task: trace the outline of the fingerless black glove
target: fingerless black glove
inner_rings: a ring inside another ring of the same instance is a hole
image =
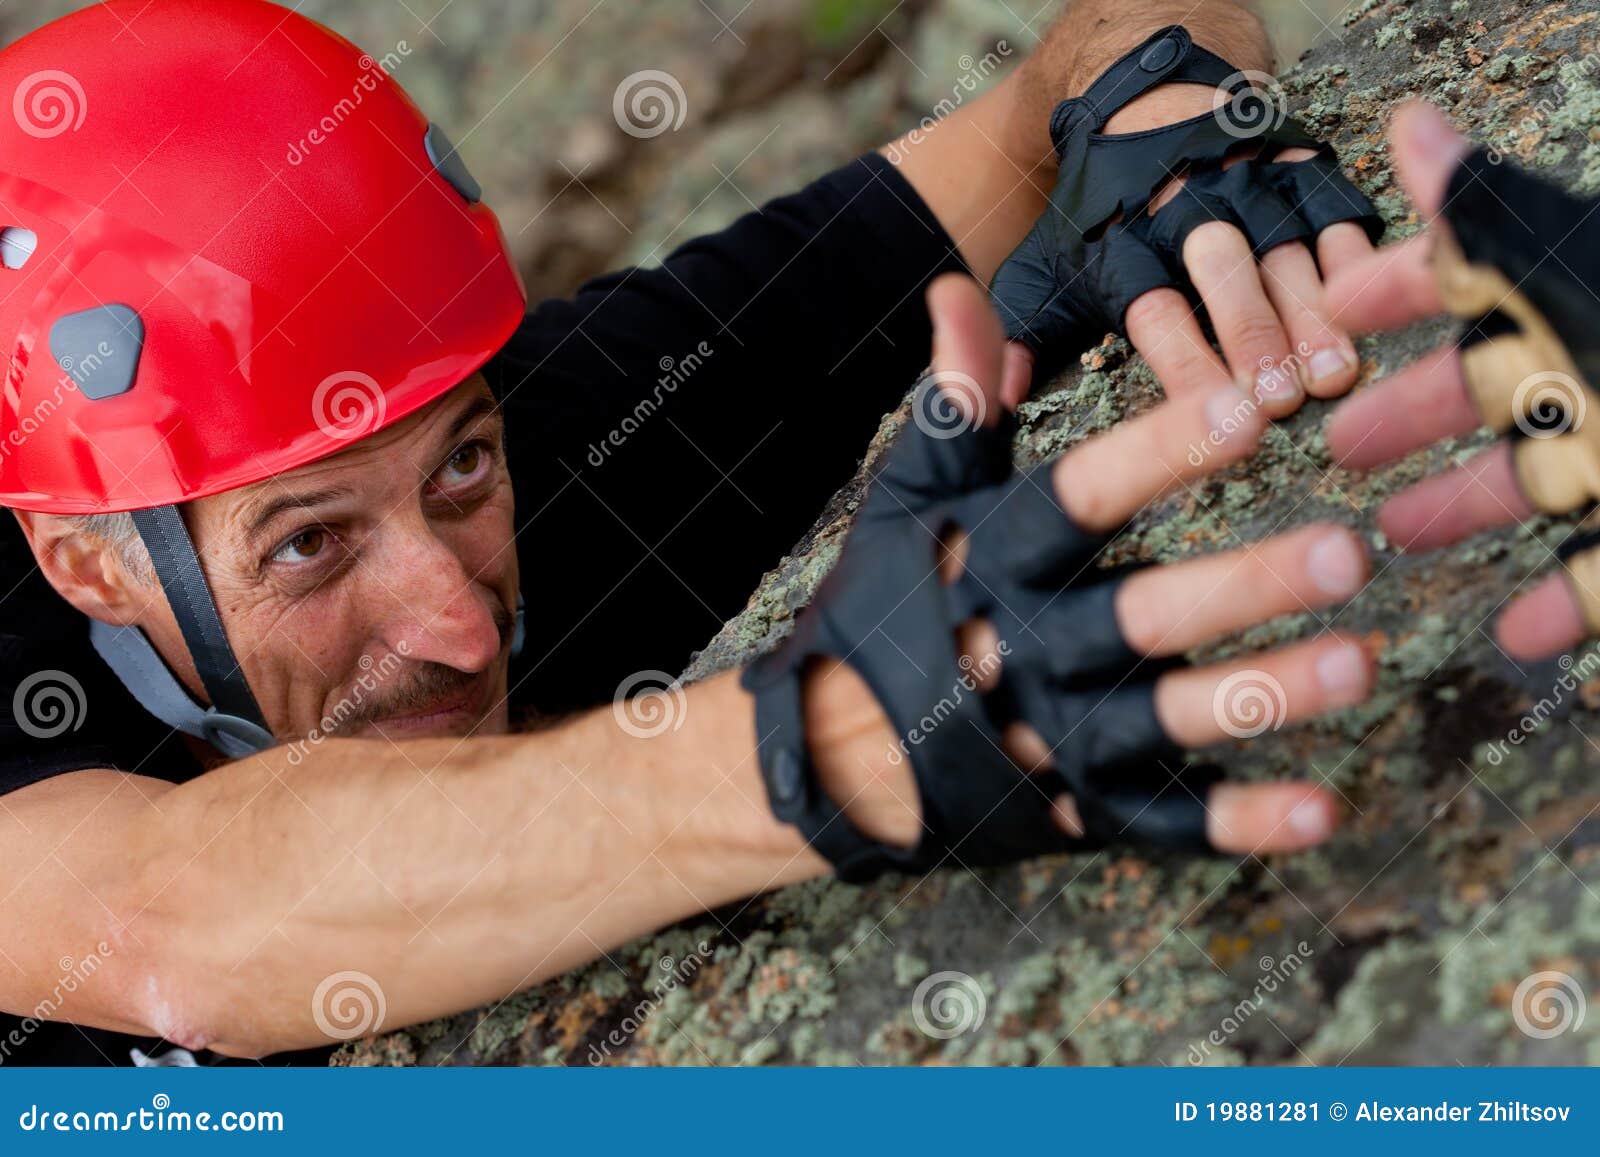
[[[1332,224],[1355,220],[1375,240],[1383,228],[1368,199],[1345,178],[1330,147],[1313,139],[1242,72],[1194,43],[1182,26],[1160,30],[1113,65],[1081,96],[1059,104],[1049,126],[1060,164],[1058,181],[1044,215],[996,274],[991,289],[1009,337],[1032,348],[1040,373],[1048,373],[1110,332],[1125,333],[1124,314],[1134,299],[1155,288],[1174,286],[1196,299],[1180,256],[1185,238],[1199,225],[1217,220],[1238,224],[1258,255],[1284,242],[1310,239]],[[1213,112],[1153,130],[1107,136],[1100,132],[1114,113],[1158,84],[1189,81],[1218,87],[1229,98]],[[1174,176],[1187,177],[1174,199],[1152,215],[1146,211],[1151,200]],[[1260,145],[1257,157],[1222,168],[1227,153],[1249,143]],[[1271,159],[1291,146],[1315,149],[1317,156],[1297,163]]]
[[[1594,505],[1600,494],[1600,348],[1600,199],[1581,200],[1480,150],[1461,161],[1448,186],[1442,216],[1450,228],[1435,235],[1433,252],[1436,276],[1445,306],[1469,323],[1461,341],[1462,374],[1486,424],[1513,437],[1517,482],[1532,506],[1550,514],[1566,513]],[[1591,630],[1600,632],[1600,528],[1570,537],[1560,552]]]
[[[968,429],[930,380],[918,388],[909,425],[870,490],[840,559],[786,644],[748,669],[742,684],[755,694],[761,766],[774,813],[797,828],[846,880],[862,880],[888,869],[925,871],[950,860],[974,867],[1129,838],[1175,848],[1206,849],[1204,797],[1217,772],[1188,767],[1157,721],[1153,700],[1155,668],[1131,651],[1115,621],[1114,598],[1120,580],[1093,566],[1104,539],[1078,529],[1057,501],[1048,468],[1017,473],[1010,458],[1014,421]],[[887,847],[854,829],[821,787],[811,761],[801,713],[801,674],[812,657],[842,659],[866,681],[897,733],[919,790],[925,834],[909,852]],[[956,628],[973,617],[989,620],[999,633],[1002,659],[998,688],[987,696],[977,693],[979,678],[959,656]],[[1013,719],[1032,725],[1052,748],[1057,770],[1042,774],[1023,773],[1002,751],[1001,730]],[[937,573],[941,539],[956,528],[967,532],[968,556],[961,578],[947,586]],[[1052,821],[1052,799],[1063,790],[1073,793],[1086,830],[1083,840],[1072,840]]]

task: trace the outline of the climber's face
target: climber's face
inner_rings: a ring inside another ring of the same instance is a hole
[[[507,675],[519,585],[513,538],[513,496],[503,448],[501,415],[483,378],[477,375],[428,408],[337,455],[260,484],[193,502],[185,512],[233,648],[274,734],[287,741],[311,735],[414,737],[496,733],[507,730]],[[147,597],[137,621],[194,693],[200,684],[165,599]]]

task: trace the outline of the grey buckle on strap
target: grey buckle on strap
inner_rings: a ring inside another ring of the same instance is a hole
[[[89,636],[95,649],[141,706],[169,726],[210,744],[231,758],[241,758],[274,747],[274,737],[254,722],[199,705],[175,677],[142,631],[135,627],[116,627],[91,619]]]

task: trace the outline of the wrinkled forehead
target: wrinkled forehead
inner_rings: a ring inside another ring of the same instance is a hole
[[[417,472],[435,469],[463,436],[488,426],[499,428],[500,416],[496,400],[482,374],[474,374],[429,406],[331,456],[251,485],[188,503],[190,526],[227,526],[250,530],[286,507],[309,507],[342,496],[377,495],[399,486],[415,489]]]

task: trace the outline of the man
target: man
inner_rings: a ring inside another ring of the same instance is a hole
[[[268,158],[285,123],[316,123],[331,91],[348,94],[354,48],[306,20],[255,0],[127,6],[145,44],[123,49],[98,7],[10,48],[0,72],[8,90],[69,62],[92,108],[70,138],[5,129],[7,249],[18,256],[2,314],[10,357],[3,500],[27,544],[5,540],[8,702],[0,1007],[66,1024],[22,1023],[8,1058],[125,1061],[134,1042],[260,1057],[325,1043],[331,1034],[314,998],[321,985],[353,969],[376,979],[384,995],[384,1027],[501,997],[705,907],[829,871],[828,837],[781,819],[786,790],[818,803],[817,788],[876,857],[973,861],[1024,854],[1043,838],[1142,836],[1236,851],[1290,850],[1326,839],[1334,822],[1324,793],[1288,784],[1246,789],[1196,782],[1179,794],[1176,771],[1129,795],[1093,775],[1116,766],[1117,741],[1078,752],[1059,713],[1048,655],[1005,632],[999,607],[957,619],[964,668],[986,671],[979,692],[1023,678],[1000,740],[1009,762],[984,769],[1010,801],[1042,800],[1025,839],[986,826],[923,774],[957,729],[901,749],[905,691],[870,685],[882,669],[805,663],[855,648],[791,649],[750,694],[731,675],[685,691],[681,725],[651,739],[622,728],[610,710],[508,736],[508,716],[609,700],[622,674],[674,665],[804,525],[928,355],[970,418],[947,465],[990,455],[1005,404],[1015,403],[1028,363],[968,281],[933,280],[959,268],[987,281],[1044,208],[1051,109],[1169,18],[1242,67],[1266,67],[1259,25],[1232,5],[1140,5],[1141,20],[1097,21],[1092,7],[1073,9],[1027,68],[917,142],[902,142],[640,272],[631,271],[521,318],[520,292],[474,183],[446,139],[390,84],[287,173]],[[1309,241],[1325,271],[1371,250],[1358,224],[1338,223],[1262,250],[1226,220],[1188,227],[1174,250],[1207,306],[1227,360],[1212,355],[1184,298],[1185,283],[1152,288],[1125,305],[1133,341],[1170,382],[1173,402],[1064,458],[1049,474],[1029,477],[1052,504],[1033,529],[1102,535],[1173,483],[1248,453],[1262,421],[1240,387],[1273,413],[1354,378],[1347,340],[1324,317]],[[1097,614],[1103,650],[1133,671],[1215,635],[1353,594],[1365,575],[1359,542],[1334,527],[1096,588],[1039,610],[1070,638]],[[1212,691],[1230,669],[1142,674],[1120,717],[1131,726],[1124,755],[1219,738]],[[1253,660],[1288,688],[1291,718],[1359,700],[1371,681],[1361,648],[1336,636]],[[580,476],[569,465],[634,412],[664,353],[712,348],[666,420],[645,425],[605,466]],[[766,439],[722,517],[751,500],[766,517],[741,518],[731,558],[724,524],[663,542],[698,513],[701,456],[716,474]],[[964,591],[984,575],[1031,587],[979,523],[924,563]],[[1196,113],[1210,119],[1215,86],[1180,85],[1139,95],[1101,127],[1133,131]],[[799,702],[781,748],[807,765],[788,779],[755,714]],[[1307,359],[1286,388],[1257,387],[1261,359],[1291,362],[1292,343],[1338,355]],[[1151,42],[1133,62],[1150,76],[1181,75],[1188,42]],[[620,615],[594,601],[657,565],[635,612]],[[1007,506],[1007,493],[928,477],[942,496]],[[41,676],[63,676],[69,719],[40,707]],[[1032,768],[1074,790],[1045,795],[1005,771]],[[884,592],[839,583],[836,605],[870,607]],[[95,956],[90,980],[60,984],[64,960]]]

